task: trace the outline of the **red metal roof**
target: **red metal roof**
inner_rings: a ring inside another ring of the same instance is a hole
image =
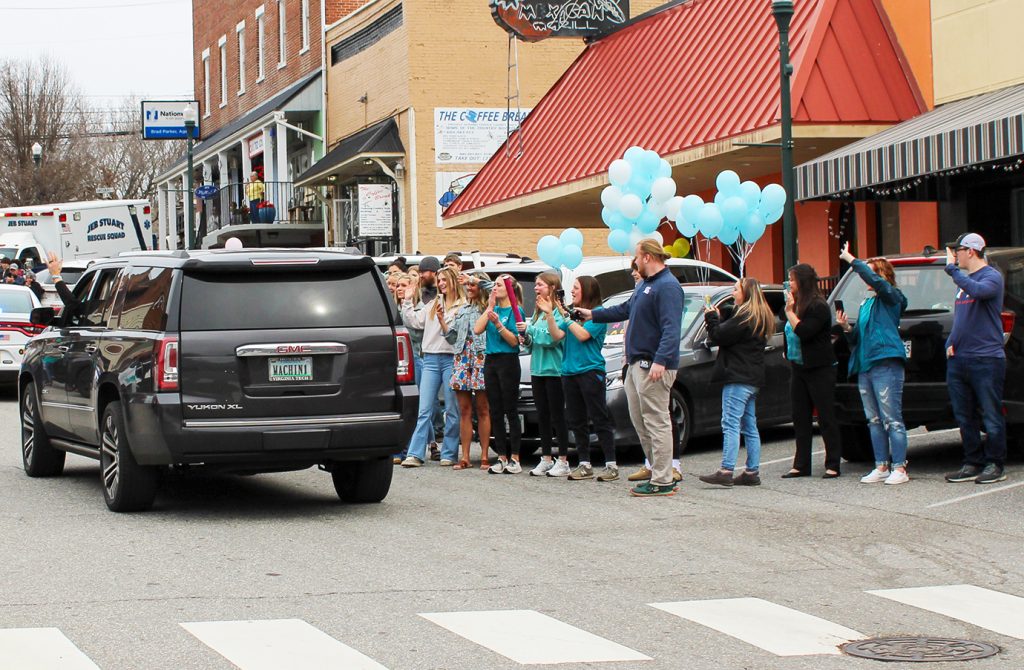
[[[525,153],[516,160],[500,148],[445,213],[445,218],[599,174],[629,147],[636,144],[666,155],[778,124],[778,32],[767,0],[692,0],[664,8],[588,46],[524,120]],[[793,93],[794,121],[807,124],[896,123],[925,111],[925,106],[876,0],[799,0],[790,31],[791,59],[794,64]]]

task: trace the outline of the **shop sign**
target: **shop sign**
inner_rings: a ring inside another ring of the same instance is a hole
[[[538,41],[552,37],[582,38],[591,37],[614,29],[629,21],[629,0],[594,0],[587,2],[576,0],[489,0],[493,18],[501,28],[525,41]]]
[[[249,157],[252,158],[264,153],[264,136],[262,132],[251,137],[247,140]]]
[[[357,237],[391,237],[393,233],[393,219],[392,186],[387,184],[358,184],[358,204]]]
[[[141,106],[143,139],[187,139],[187,134],[184,122],[184,109],[191,104],[198,116],[199,108],[199,103],[195,101],[142,101]],[[193,138],[200,138],[200,132],[198,117],[196,123],[193,133]]]
[[[511,110],[503,108],[435,108],[434,124],[435,136],[435,159],[437,164],[485,164],[502,145],[510,132],[516,130],[529,113],[531,109]]]

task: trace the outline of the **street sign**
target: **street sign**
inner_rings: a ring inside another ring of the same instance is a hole
[[[195,196],[199,199],[209,199],[215,196],[219,190],[217,186],[212,184],[207,184],[198,187],[195,191]]]
[[[199,116],[199,101],[143,101],[141,107],[143,135],[143,139],[183,139],[187,138],[184,122],[184,108],[190,104]],[[200,136],[198,120],[193,135],[194,139]]]
[[[111,187],[98,187],[95,194],[103,196],[109,195],[113,195],[115,190]]]

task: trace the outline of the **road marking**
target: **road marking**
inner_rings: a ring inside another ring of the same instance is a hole
[[[24,628],[22,629],[0,629],[0,667],[21,670],[99,670],[98,666],[94,663],[82,652],[57,628]]]
[[[1007,636],[1024,639],[1024,598],[972,585],[939,586],[866,591],[868,593],[957,619]]]
[[[386,670],[386,668],[370,658],[340,642],[304,621],[295,619],[269,620],[195,622],[179,624],[187,631],[242,670],[321,670],[325,668],[344,668],[348,670]]]
[[[793,456],[767,461],[760,462],[760,466],[772,465],[775,464],[790,461],[788,462],[793,462]],[[812,456],[823,454],[826,453],[824,449],[812,452]]]
[[[501,610],[436,613],[420,613],[422,617],[456,634],[521,664],[548,664],[651,660],[648,656],[535,611],[531,610]]]
[[[947,505],[986,495],[1022,486],[1024,486],[1024,481],[1011,484],[987,489],[982,491],[935,503],[926,506],[926,508],[933,508]]]
[[[726,634],[780,656],[839,654],[838,646],[849,641],[864,638],[862,633],[820,618],[758,598],[727,599],[657,603],[651,606]]]

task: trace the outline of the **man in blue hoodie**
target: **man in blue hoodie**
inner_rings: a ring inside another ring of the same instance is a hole
[[[948,482],[994,483],[1005,480],[1006,432],[1005,419],[1002,413],[1003,390],[1006,367],[1001,311],[1003,306],[1004,282],[1002,275],[985,260],[985,240],[977,233],[966,233],[947,246],[947,263],[945,270],[952,278],[957,287],[953,326],[947,342],[947,381],[955,418],[959,426],[964,449],[964,464],[958,472],[945,475]],[[981,441],[979,411],[987,437],[984,446]]]

